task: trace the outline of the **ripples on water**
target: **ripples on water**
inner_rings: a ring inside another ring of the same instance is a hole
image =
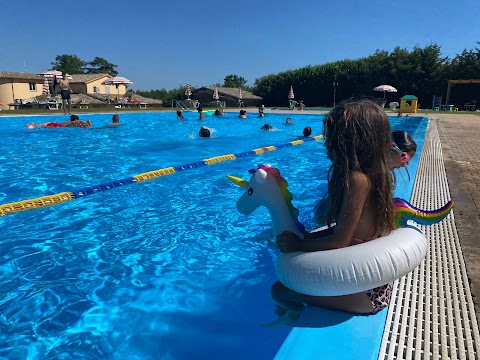
[[[288,329],[268,330],[257,325],[273,320],[273,306],[268,289],[275,280],[274,269],[275,251],[268,214],[263,208],[248,217],[237,214],[235,203],[242,191],[225,178],[226,173],[248,178],[247,170],[262,162],[277,166],[286,178],[307,229],[313,229],[311,210],[326,189],[326,172],[328,164],[321,141],[166,176],[149,182],[129,185],[53,207],[24,212],[1,218],[0,265],[0,359],[117,359],[272,358],[287,334]],[[92,119],[95,129],[24,129],[23,124],[29,122],[62,121],[57,118],[1,118],[0,129],[6,140],[0,147],[0,166],[3,180],[0,184],[0,204],[81,188],[165,167],[179,165],[209,157],[250,150],[267,145],[283,144],[295,140],[305,126],[311,126],[316,134],[321,134],[321,116],[292,115],[295,126],[284,126],[286,115],[269,115],[265,119],[251,118],[243,122],[233,115],[222,118],[207,117],[204,123],[197,122],[197,114],[187,113],[187,122],[177,122],[172,114],[123,114],[119,129],[100,129],[112,116],[99,114],[83,117]],[[195,136],[200,125],[212,126],[216,130],[214,139],[200,139]],[[280,131],[262,133],[259,128],[267,121]]]

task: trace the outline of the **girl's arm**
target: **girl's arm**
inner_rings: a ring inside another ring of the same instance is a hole
[[[356,172],[352,174],[349,191],[345,194],[334,230],[328,229],[319,232],[309,233],[303,241],[291,233],[285,232],[277,236],[277,245],[281,252],[286,253],[296,251],[301,251],[308,252],[335,249],[349,246],[351,243],[361,219],[366,200],[370,192],[370,182],[367,176],[360,172]]]

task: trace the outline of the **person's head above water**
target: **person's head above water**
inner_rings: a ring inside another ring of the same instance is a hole
[[[116,124],[119,123],[119,115],[116,114],[112,116],[112,123]]]
[[[269,124],[264,124],[261,128],[261,130],[268,131],[273,129],[273,127]]]
[[[416,153],[417,146],[413,138],[408,132],[399,130],[392,132],[392,137],[393,143],[391,148],[392,152],[389,161],[389,167],[392,169],[398,168],[405,167]]]
[[[417,149],[417,145],[413,138],[408,132],[400,130],[397,130],[392,132],[392,136],[393,140],[398,147],[403,151],[407,153],[412,158],[415,154]]]
[[[79,117],[76,115],[72,114],[70,117],[70,121],[74,121],[79,120]]]
[[[200,128],[199,135],[201,137],[210,137],[211,133],[209,128],[205,126],[203,126]]]
[[[311,136],[312,132],[312,131],[311,127],[305,127],[303,130],[303,134],[306,138],[307,137]]]

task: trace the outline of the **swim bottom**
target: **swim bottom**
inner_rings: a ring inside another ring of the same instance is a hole
[[[69,90],[61,90],[61,98],[67,100],[71,99],[70,92]]]
[[[389,305],[390,300],[393,288],[393,283],[388,283],[390,284],[383,285],[379,287],[366,291],[366,293],[370,300],[373,308],[373,310],[371,314],[375,314]]]
[[[47,123],[45,126],[45,127],[54,128],[59,128],[64,126],[60,123],[50,122],[51,123]]]

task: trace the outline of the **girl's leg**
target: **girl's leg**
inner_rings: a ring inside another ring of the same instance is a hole
[[[298,293],[288,288],[279,282],[276,282],[271,289],[272,298],[281,306],[290,311],[300,313],[303,309],[303,304],[308,304],[351,313],[362,314],[368,314],[375,310],[374,309],[368,296],[364,293],[359,293],[341,296],[312,296]]]

